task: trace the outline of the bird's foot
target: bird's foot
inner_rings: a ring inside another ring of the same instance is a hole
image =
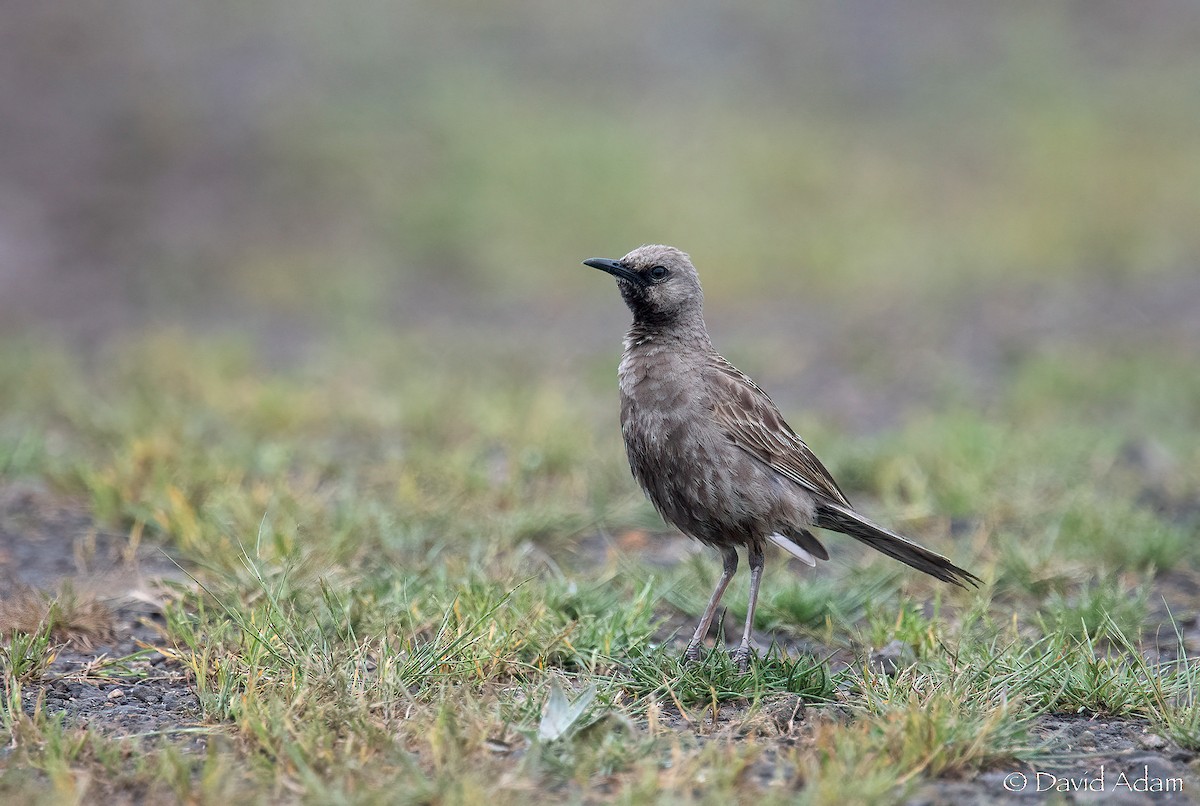
[[[730,654],[731,659],[737,666],[739,675],[743,675],[747,673],[749,669],[750,655],[750,648],[744,644]]]
[[[700,643],[696,642],[690,644],[685,651],[682,660],[683,665],[689,665],[700,661],[701,649]]]

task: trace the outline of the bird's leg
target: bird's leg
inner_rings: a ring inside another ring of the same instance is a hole
[[[750,587],[746,619],[742,639],[738,649],[734,653],[733,658],[737,664],[740,673],[745,673],[748,668],[750,653],[750,641],[760,584],[765,562],[762,546],[751,543],[748,549],[748,558],[750,569]]]
[[[717,608],[728,585],[735,574],[738,566],[738,556],[736,551],[732,546],[721,547],[723,562],[723,571],[710,600],[684,656],[686,662],[693,662],[699,660],[701,644],[709,629]]]

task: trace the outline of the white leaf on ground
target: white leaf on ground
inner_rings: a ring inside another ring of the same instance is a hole
[[[552,678],[549,696],[545,705],[538,730],[538,739],[542,741],[555,741],[565,736],[580,719],[591,704],[596,694],[596,686],[593,684],[583,691],[573,703],[568,700],[558,680]]]

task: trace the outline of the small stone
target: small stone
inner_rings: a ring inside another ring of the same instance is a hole
[[[1149,733],[1139,737],[1140,744],[1145,748],[1155,750],[1165,748],[1168,744],[1166,739],[1156,734]]]
[[[119,688],[113,688],[108,694],[107,699],[111,700],[115,700],[122,699],[125,695],[123,690]]]
[[[1131,772],[1140,775],[1147,775],[1152,778],[1166,779],[1178,775],[1178,770],[1165,757],[1154,754],[1131,757],[1127,763]]]

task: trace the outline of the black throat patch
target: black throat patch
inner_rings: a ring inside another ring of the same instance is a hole
[[[676,313],[661,310],[655,306],[649,297],[648,287],[621,279],[618,284],[621,295],[627,306],[633,314],[634,324],[654,328],[662,327],[673,323],[677,318]]]

